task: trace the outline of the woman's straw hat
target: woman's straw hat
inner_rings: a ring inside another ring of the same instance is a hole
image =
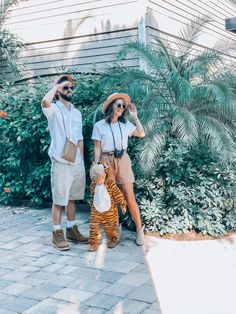
[[[112,102],[117,99],[123,99],[126,106],[126,107],[130,105],[131,100],[128,94],[122,93],[115,93],[111,95],[110,95],[104,103],[102,107],[102,111],[105,113],[106,110],[110,104]]]

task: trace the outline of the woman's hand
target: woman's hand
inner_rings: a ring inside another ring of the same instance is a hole
[[[132,103],[130,103],[130,106],[129,104],[128,109],[129,113],[133,119],[137,118],[137,110],[136,106]]]
[[[145,133],[142,125],[138,117],[137,110],[136,106],[132,103],[131,102],[129,107],[128,105],[128,109],[131,116],[136,127],[136,128],[132,134],[132,136],[140,137],[144,137],[145,135]]]

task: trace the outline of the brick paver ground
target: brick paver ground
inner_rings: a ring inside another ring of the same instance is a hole
[[[37,209],[5,207],[3,205],[0,209],[1,214],[0,241],[0,313],[9,314],[23,313],[28,314],[72,314],[79,313],[90,314],[113,313],[128,313],[161,314],[156,292],[148,265],[146,257],[151,245],[147,243],[144,247],[139,247],[134,244],[135,234],[127,230],[123,230],[121,244],[113,250],[108,249],[104,238],[97,252],[88,252],[88,245],[80,245],[72,244],[71,250],[62,252],[56,250],[51,244],[51,214],[50,209]],[[88,234],[89,226],[89,213],[84,211],[77,214],[79,228],[84,234]],[[65,216],[63,222],[65,226]]]

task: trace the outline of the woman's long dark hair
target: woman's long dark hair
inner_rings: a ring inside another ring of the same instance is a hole
[[[113,104],[115,103],[116,99],[112,101],[107,108],[105,112],[105,121],[110,124],[111,123],[114,112],[113,109]],[[119,118],[118,116],[118,121],[123,122],[121,123],[126,123],[127,121],[126,114],[127,116],[127,109],[125,109],[123,113]]]

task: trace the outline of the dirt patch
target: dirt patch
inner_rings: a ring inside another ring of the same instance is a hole
[[[204,235],[200,233],[198,233],[194,231],[189,231],[189,232],[182,234],[170,234],[160,235],[160,233],[158,232],[145,232],[146,235],[155,237],[165,239],[180,241],[193,241],[206,240],[210,240],[223,239],[228,240],[234,235],[236,235],[236,231],[232,231],[223,236],[219,235],[214,237],[209,235]]]

